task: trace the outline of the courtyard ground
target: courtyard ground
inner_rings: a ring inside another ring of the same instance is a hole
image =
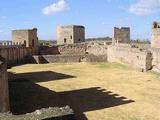
[[[78,120],[160,120],[160,74],[152,72],[140,72],[124,65],[119,64],[115,63],[57,63],[55,64],[30,64],[14,67],[8,70],[10,72],[10,87],[11,105],[13,113],[17,115],[35,111],[36,109],[40,109],[45,107],[49,107],[64,106],[69,105],[75,112]]]

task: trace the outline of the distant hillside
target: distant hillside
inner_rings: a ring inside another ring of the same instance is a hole
[[[86,41],[111,41],[113,39],[109,37],[99,37],[97,38],[87,38]]]

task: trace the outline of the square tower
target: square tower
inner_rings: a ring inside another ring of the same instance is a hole
[[[119,42],[120,43],[130,43],[130,28],[128,27],[124,27],[120,28],[114,27],[113,36],[113,43]]]
[[[151,47],[154,48],[160,48],[160,23],[156,22],[153,22],[152,28],[152,32],[151,43]]]
[[[58,26],[57,29],[57,43],[58,45],[69,44],[73,44],[78,43],[85,42],[85,27],[83,26],[74,25],[71,25],[67,26]]]
[[[33,28],[35,29],[28,29],[14,30],[12,32],[12,41],[16,43],[20,43],[25,45],[23,46],[30,47],[35,47],[33,48],[38,47],[38,41],[37,32],[37,28]]]

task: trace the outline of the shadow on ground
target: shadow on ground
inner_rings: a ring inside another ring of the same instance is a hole
[[[21,82],[22,80],[22,83],[24,79],[28,80],[32,80],[34,82],[45,82],[57,80],[62,80],[70,78],[76,78],[75,76],[64,74],[51,71],[38,71],[40,72],[36,72],[22,73],[11,73],[10,71],[9,76],[9,78],[12,80]]]
[[[123,97],[110,91],[105,90],[98,87],[89,88],[77,90],[61,92],[55,92],[43,87],[36,84],[33,81],[24,79],[26,80],[14,80],[9,82],[10,90],[10,98],[11,110],[13,114],[18,115],[32,112],[38,109],[52,107],[62,107],[68,105],[75,111],[76,116],[77,120],[87,120],[87,119],[84,114],[84,112],[93,111],[111,107],[113,107],[134,102],[133,100],[129,100],[125,97]],[[48,75],[43,76],[45,80],[45,76],[47,76],[46,79],[48,79]],[[24,75],[29,75],[32,73],[28,73]],[[34,76],[34,73],[31,75]],[[36,72],[35,77],[37,74]]]

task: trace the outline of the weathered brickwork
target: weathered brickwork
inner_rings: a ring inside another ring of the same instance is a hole
[[[83,26],[71,25],[69,26],[61,26],[57,27],[57,43],[58,45],[69,44],[80,43],[85,41],[85,28]]]
[[[138,48],[134,48],[130,47],[127,45],[125,46],[118,45],[114,46],[109,46],[108,49],[108,61],[111,62],[121,62],[129,65],[137,69],[140,69],[142,71],[146,71],[152,69],[152,55],[150,51],[142,50]]]

